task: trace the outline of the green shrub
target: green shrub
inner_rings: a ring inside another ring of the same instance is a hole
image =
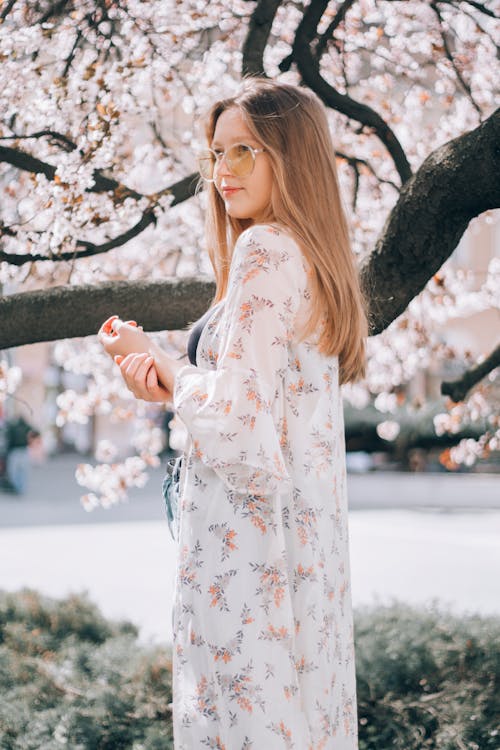
[[[15,594],[0,592],[0,747],[4,750],[59,750],[64,747],[70,750],[166,750],[173,747],[171,712],[171,652],[164,648],[146,648],[137,644],[137,629],[132,623],[109,623],[85,596],[72,596],[58,602],[27,589]]]
[[[434,750],[499,750],[500,743],[500,619],[475,616],[457,617],[434,608],[425,611],[394,603],[390,606],[356,611],[356,651],[358,710],[360,729],[359,750],[420,750],[428,747]]]
[[[171,650],[165,647],[145,647],[137,643],[137,628],[129,623],[109,623],[84,594],[57,601],[27,589],[14,594],[0,592],[0,749],[5,750],[61,750],[171,750],[173,743],[171,715]],[[434,608],[426,611],[399,604],[367,608],[355,612],[358,709],[360,723],[359,750],[497,750],[500,746],[500,619],[475,616],[457,617]]]

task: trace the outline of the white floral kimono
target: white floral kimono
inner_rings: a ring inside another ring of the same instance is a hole
[[[357,750],[357,716],[348,541],[344,428],[337,358],[320,355],[314,340],[297,343],[297,327],[311,304],[307,262],[295,240],[283,230],[270,225],[254,225],[242,233],[234,248],[226,297],[215,308],[203,330],[197,348],[197,366],[187,364],[177,372],[172,402],[187,430],[188,440],[181,478],[180,526],[173,613],[173,705],[175,750]]]

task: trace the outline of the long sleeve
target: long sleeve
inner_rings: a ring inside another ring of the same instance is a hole
[[[214,370],[187,365],[177,371],[172,403],[191,436],[196,457],[215,471],[233,491],[264,495],[291,490],[291,481],[282,453],[279,433],[271,411],[279,383],[288,364],[288,343],[294,335],[294,325],[306,279],[301,250],[291,236],[266,225],[256,225],[244,231],[237,240],[232,259],[227,292],[219,323],[221,336]]]

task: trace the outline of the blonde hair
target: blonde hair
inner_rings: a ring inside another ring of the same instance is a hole
[[[339,189],[335,155],[324,107],[318,97],[308,89],[260,78],[247,78],[238,95],[216,102],[209,111],[205,128],[208,145],[212,142],[218,117],[227,109],[236,107],[240,110],[251,133],[265,148],[270,159],[274,178],[268,221],[281,225],[295,238],[311,268],[311,314],[301,334],[301,341],[316,330],[321,330],[317,348],[325,355],[339,355],[340,383],[354,382],[364,377],[366,370],[365,340],[368,335],[367,304],[362,295],[355,259],[351,249],[347,222]],[[213,183],[209,183],[206,222],[207,249],[215,273],[216,291],[213,304],[219,302],[226,294],[231,256],[238,237],[253,221],[232,218],[226,212],[224,202]]]

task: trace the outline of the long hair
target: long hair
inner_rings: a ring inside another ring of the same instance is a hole
[[[229,108],[239,108],[251,133],[266,149],[273,170],[273,184],[268,220],[288,230],[298,243],[311,269],[311,314],[300,336],[301,341],[315,331],[321,331],[317,344],[320,352],[329,356],[338,355],[340,383],[354,382],[364,377],[366,370],[366,339],[368,335],[368,308],[360,287],[358,271],[350,243],[348,226],[339,188],[335,155],[324,106],[316,95],[308,89],[260,78],[247,78],[238,95],[216,102],[208,113],[205,130],[208,144],[212,142],[217,121],[220,115]],[[209,183],[206,222],[207,250],[215,273],[216,293],[212,304],[219,302],[226,294],[231,257],[237,237],[252,224],[252,220],[234,219],[227,214],[224,202],[213,183]]]

